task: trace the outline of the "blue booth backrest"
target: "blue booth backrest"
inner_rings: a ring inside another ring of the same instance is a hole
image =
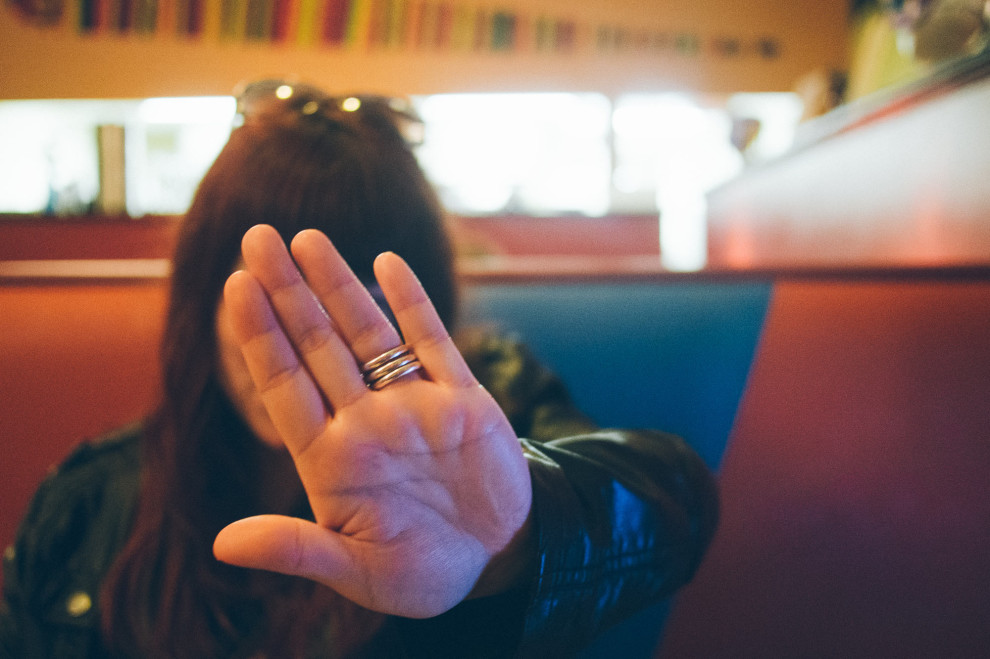
[[[488,324],[519,336],[545,364],[562,376],[578,406],[604,427],[652,428],[675,433],[688,441],[714,470],[718,468],[745,384],[762,326],[772,287],[769,281],[746,280],[724,281],[673,278],[654,281],[483,284],[467,287],[463,322]]]
[[[604,427],[657,428],[677,434],[690,443],[714,471],[720,464],[759,339],[773,284],[768,281],[739,280],[722,282],[673,278],[660,281],[484,284],[467,287],[463,322],[488,325],[519,336],[545,364],[563,378],[578,406]],[[671,603],[664,602],[643,611],[602,635],[580,655],[580,659],[648,659],[655,654]]]

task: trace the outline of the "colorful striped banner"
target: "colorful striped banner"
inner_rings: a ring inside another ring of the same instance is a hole
[[[475,40],[475,26],[477,9],[463,5],[459,5],[453,8],[452,27],[450,41],[450,48],[455,51],[462,52],[472,51]]]
[[[556,50],[564,52],[570,52],[574,50],[576,45],[577,31],[577,27],[575,22],[571,20],[563,20],[557,23],[556,36]]]
[[[678,33],[675,38],[675,49],[680,53],[686,55],[696,55],[700,49],[700,41],[697,35],[686,33]]]
[[[134,11],[133,0],[113,0],[111,7],[112,25],[114,30],[119,33],[127,33],[132,28]]]
[[[447,49],[452,40],[453,23],[453,11],[448,2],[440,2],[437,6],[437,23],[435,47],[441,50]]]
[[[366,43],[369,48],[379,48],[384,44],[385,36],[385,26],[387,6],[384,0],[371,0]]]
[[[422,49],[431,48],[436,44],[438,28],[438,18],[439,14],[437,5],[433,2],[425,1],[422,5],[419,23],[417,46]]]
[[[712,43],[712,47],[717,54],[728,57],[735,57],[740,55],[742,47],[739,39],[734,37],[716,37]]]
[[[220,11],[220,28],[219,32],[222,38],[232,40],[239,40],[244,37],[247,18],[247,3],[242,0],[221,0]],[[182,20],[181,14],[176,17],[177,26]],[[178,0],[177,5],[177,10],[182,3],[186,0]]]
[[[272,3],[268,0],[246,0],[247,7],[246,12],[244,38],[250,41],[258,41],[269,40],[271,31]]]
[[[514,29],[512,45],[509,50],[516,52],[535,52],[535,21],[531,19],[524,19],[520,15],[512,13]]]
[[[438,3],[430,0],[425,0],[422,4],[419,20],[418,31],[418,42],[417,44],[420,49],[431,49],[436,45],[439,22],[439,8]]]
[[[756,44],[756,51],[763,59],[776,59],[780,53],[780,44],[776,39],[769,37],[761,37]]]
[[[158,30],[165,32],[174,32],[173,28],[175,21],[175,0],[161,0],[158,22]]]
[[[295,18],[293,8],[298,4],[292,0],[272,0],[273,4],[271,22],[270,39],[276,43],[283,43],[287,41],[290,33],[291,25],[292,20]]]
[[[194,37],[202,34],[204,23],[204,4],[203,0],[180,0],[177,2],[176,23],[176,33],[182,36],[190,36]]]
[[[556,25],[554,20],[545,16],[540,16],[535,20],[534,33],[534,45],[537,51],[542,52],[550,52],[555,49],[556,37]]]
[[[83,32],[94,32],[98,30],[100,25],[100,0],[80,0],[79,29]]]
[[[141,34],[150,34],[155,32],[157,28],[159,4],[157,0],[136,0],[135,10],[134,25],[135,31]]]
[[[405,16],[405,23],[402,36],[402,42],[403,48],[410,50],[415,49],[419,43],[422,18],[423,5],[422,0],[409,0],[404,12]]]
[[[479,8],[476,13],[473,34],[473,45],[472,49],[475,51],[484,51],[489,48],[491,27],[490,29],[491,15],[487,10]]]
[[[748,56],[769,60],[779,58],[782,46],[776,38],[766,35],[750,40],[731,35],[702,36],[688,31],[678,32],[616,24],[579,24],[573,19],[547,14],[528,16],[504,9],[492,9],[475,1],[439,0],[77,0],[46,26],[67,22],[75,24],[81,33],[148,34],[167,31],[185,38],[207,35],[226,41],[244,41],[382,50],[423,50],[459,53],[482,52],[504,52],[569,53],[585,47],[602,55],[668,53],[691,57],[710,55],[726,59]]]

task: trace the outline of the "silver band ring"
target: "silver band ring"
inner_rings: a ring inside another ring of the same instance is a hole
[[[394,382],[404,376],[421,368],[421,364],[410,347],[404,344],[383,353],[362,365],[362,377],[369,388],[377,391]]]
[[[362,367],[363,372],[371,371],[400,356],[407,354],[411,354],[411,348],[405,344],[400,345],[383,353],[364,363]]]
[[[381,389],[402,377],[415,371],[421,368],[421,364],[417,361],[411,363],[390,372],[380,378],[369,384],[370,388],[377,391]]]
[[[383,365],[371,370],[365,370],[362,374],[366,381],[375,381],[408,364],[419,363],[415,355],[404,353],[392,361],[388,362]]]

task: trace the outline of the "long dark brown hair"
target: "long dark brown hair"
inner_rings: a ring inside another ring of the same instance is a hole
[[[161,356],[163,363],[163,399],[146,424],[142,448],[142,486],[134,528],[104,583],[100,604],[106,645],[119,654],[143,656],[204,657],[275,652],[278,656],[302,656],[331,619],[336,645],[353,645],[374,629],[374,618],[325,589],[299,579],[223,565],[212,557],[212,541],[219,530],[233,520],[266,511],[257,491],[259,444],[226,396],[219,380],[215,318],[224,283],[238,261],[241,235],[255,223],[270,223],[288,240],[303,228],[324,230],[361,279],[372,282],[371,262],[380,251],[394,250],[412,265],[448,326],[452,326],[457,304],[452,250],[436,197],[401,135],[381,118],[355,115],[352,120],[334,121],[322,116],[286,116],[279,120],[249,121],[233,131],[227,144],[204,178],[179,230]],[[304,500],[298,514],[309,514]]]

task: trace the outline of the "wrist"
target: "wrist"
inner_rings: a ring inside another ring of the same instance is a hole
[[[521,584],[534,569],[537,561],[538,546],[532,509],[524,523],[503,550],[492,556],[469,595],[468,599],[490,596],[510,590]]]

